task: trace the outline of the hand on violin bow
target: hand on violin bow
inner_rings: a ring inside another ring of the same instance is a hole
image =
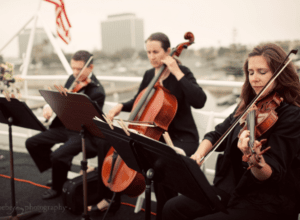
[[[196,163],[200,166],[203,164],[204,160],[201,161],[201,159],[204,157],[201,155],[196,153],[194,154],[190,157],[190,158],[196,161]]]
[[[162,62],[166,65],[168,69],[177,79],[179,81],[184,75],[180,69],[176,61],[173,57],[169,56],[168,56],[161,60],[161,62]]]

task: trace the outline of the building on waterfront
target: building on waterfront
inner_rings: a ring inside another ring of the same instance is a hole
[[[46,33],[43,28],[36,28],[35,33],[35,35],[33,45],[33,52],[32,50],[33,56],[36,52],[38,54],[42,53],[43,54],[50,54],[54,53],[54,49],[50,42],[48,37]],[[19,45],[19,56],[21,59],[24,53],[25,55],[27,48],[29,39],[31,31],[31,29],[26,29],[21,33],[20,33],[18,37]]]
[[[137,17],[132,13],[122,13],[124,14],[109,15],[106,21],[101,22],[102,49],[104,53],[112,54],[123,49],[130,48],[134,49],[137,51],[144,50],[144,27],[143,20]]]

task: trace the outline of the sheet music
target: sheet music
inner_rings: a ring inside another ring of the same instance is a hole
[[[185,152],[182,149],[175,146],[166,145],[169,147],[173,149],[177,154],[181,155],[186,156]],[[133,129],[127,128],[129,132],[137,134],[150,139],[153,140],[155,140],[151,138],[142,134],[138,133],[139,132]],[[117,127],[121,129],[123,128],[117,123],[115,122],[117,121],[114,121],[112,122],[114,127]],[[107,123],[107,122],[102,120],[96,116],[95,115],[94,119],[102,122]]]

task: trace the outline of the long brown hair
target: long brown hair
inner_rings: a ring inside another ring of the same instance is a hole
[[[264,45],[255,47],[249,55],[245,62],[243,67],[246,79],[242,88],[241,97],[240,95],[241,100],[237,110],[234,116],[239,116],[245,109],[253,99],[256,95],[250,84],[249,79],[248,65],[248,61],[250,57],[259,56],[263,56],[266,60],[270,69],[273,74],[278,67],[283,61],[287,55],[283,49],[279,46],[273,43],[269,43]],[[279,94],[284,100],[286,102],[300,107],[300,86],[299,77],[294,66],[291,61],[287,66],[277,78],[275,81],[275,86],[273,90]]]

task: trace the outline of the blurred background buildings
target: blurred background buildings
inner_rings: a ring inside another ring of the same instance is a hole
[[[102,51],[108,54],[112,54],[123,49],[130,48],[135,49],[133,50],[139,51],[144,49],[144,24],[142,19],[138,18],[132,13],[125,13],[121,14],[117,14],[108,16],[107,20],[101,22],[101,33],[102,47]]]
[[[36,50],[35,52],[43,53],[48,54],[54,53],[53,47],[52,46],[49,41],[48,37],[45,32],[43,28],[36,28],[35,35],[35,39],[33,45],[34,50]],[[19,58],[22,58],[23,54],[27,52],[26,51],[28,43],[31,30],[32,29],[26,29],[21,33],[20,34],[18,39],[19,47]]]

